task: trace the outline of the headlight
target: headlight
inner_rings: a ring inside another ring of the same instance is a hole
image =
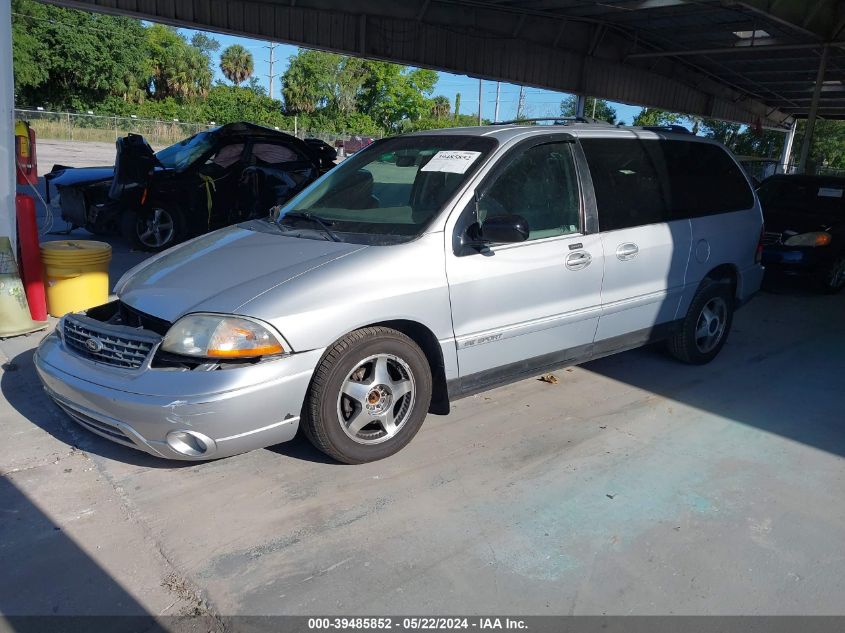
[[[787,239],[784,243],[784,245],[791,246],[824,246],[830,244],[831,240],[831,235],[826,232],[810,232],[808,233],[798,234]]]
[[[285,351],[277,336],[266,327],[255,321],[241,317],[206,314],[192,314],[179,319],[167,332],[161,346],[162,351],[188,356],[225,359],[250,358],[281,353]]]

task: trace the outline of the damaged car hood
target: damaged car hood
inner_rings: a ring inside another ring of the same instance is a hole
[[[356,244],[292,237],[279,232],[251,230],[240,226],[232,226],[194,239],[147,260],[131,270],[118,282],[115,291],[124,303],[142,312],[171,322],[188,313],[199,311],[233,313],[250,300],[292,279],[339,258],[367,247]]]
[[[61,169],[56,169],[45,176],[50,183],[59,187],[63,187],[100,182],[112,179],[114,175],[114,169],[111,165],[107,167],[96,167],[74,168],[70,167]]]

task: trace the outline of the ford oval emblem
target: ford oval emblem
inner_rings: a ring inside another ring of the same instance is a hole
[[[103,343],[98,338],[92,337],[85,340],[85,345],[88,350],[92,352],[100,352],[103,348]]]

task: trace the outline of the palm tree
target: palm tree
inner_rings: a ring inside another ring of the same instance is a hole
[[[431,105],[431,116],[437,119],[447,117],[449,114],[451,106],[449,99],[446,97],[441,95],[433,98]]]
[[[237,86],[252,75],[254,68],[253,55],[241,45],[235,44],[226,48],[221,55],[220,67],[225,77]]]

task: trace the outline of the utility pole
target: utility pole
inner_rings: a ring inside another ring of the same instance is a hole
[[[524,86],[520,86],[520,90],[519,95],[517,108],[516,119],[518,120],[522,118],[524,114],[525,98],[525,90]]]
[[[269,48],[269,59],[267,60],[269,65],[269,71],[267,75],[269,82],[269,88],[268,95],[272,100],[273,96],[273,85],[275,76],[273,71],[274,69],[274,53],[275,47],[279,45],[272,42],[264,48]]]
[[[478,125],[481,126],[482,124],[482,97],[483,83],[481,79],[479,79],[479,86],[478,97],[479,95],[478,104]]]
[[[500,93],[500,83],[501,82],[497,81],[496,86],[496,96],[495,105],[494,118],[494,122],[499,122],[499,115]]]

